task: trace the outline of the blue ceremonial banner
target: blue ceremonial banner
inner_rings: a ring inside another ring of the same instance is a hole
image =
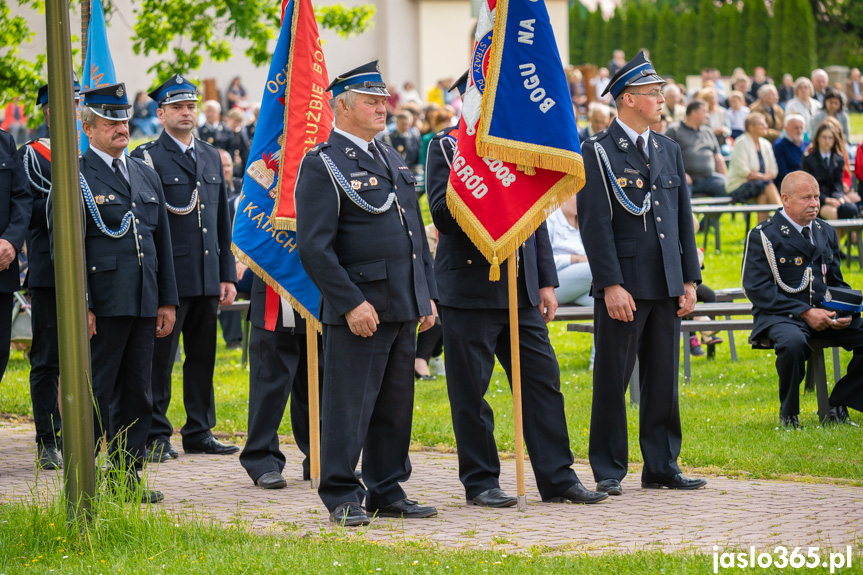
[[[585,182],[576,122],[565,73],[558,51],[545,3],[537,0],[498,0],[495,8],[493,42],[483,93],[477,151],[479,155],[517,164],[530,175],[536,167],[575,175],[579,190]],[[480,85],[482,71],[475,58],[471,70],[475,85]]]
[[[283,13],[281,30],[264,88],[259,118],[245,174],[234,225],[232,252],[244,263],[313,326],[320,331],[318,318],[320,293],[303,268],[298,255],[295,230],[280,229],[273,214],[277,198],[280,194],[281,165],[298,165],[291,160],[305,153],[303,138],[295,145],[284,133],[289,108],[303,104],[295,97],[302,94],[285,94],[293,73],[309,77],[315,74],[323,76],[308,89],[304,103],[307,108],[311,97],[329,109],[325,90],[328,84],[316,23],[313,33],[296,35],[299,23],[314,17],[310,0],[291,0],[283,3]],[[331,126],[325,122],[314,131],[320,142],[325,140]],[[294,42],[310,44],[295,49]],[[312,54],[308,59],[299,54]]]
[[[88,44],[81,84],[81,91],[117,83],[114,65],[108,43],[104,11],[100,0],[93,0],[91,10],[91,17],[88,28],[87,39]],[[88,140],[83,131],[79,115],[77,122],[79,138],[79,151],[82,155],[89,146]]]

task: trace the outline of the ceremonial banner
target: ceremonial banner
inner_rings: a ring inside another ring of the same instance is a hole
[[[333,121],[326,90],[329,83],[316,21],[310,0],[283,1],[281,30],[264,89],[258,124],[248,162],[234,225],[232,250],[239,260],[246,264],[319,331],[319,292],[302,267],[297,250],[295,226],[276,225],[276,208],[280,205],[287,221],[295,219],[293,189],[299,163],[308,149],[327,139]]]
[[[93,0],[91,8],[91,18],[88,26],[87,37],[88,44],[81,83],[82,91],[109,85],[117,83],[114,65],[108,43],[104,11],[101,0]],[[88,138],[83,132],[79,113],[77,121],[80,154],[84,153],[89,146]]]
[[[458,223],[491,264],[490,280],[499,280],[499,263],[515,251],[556,208],[585,184],[576,123],[565,74],[557,49],[547,11],[543,2],[527,0],[489,0],[481,5],[458,136],[458,143],[448,186],[447,203]]]

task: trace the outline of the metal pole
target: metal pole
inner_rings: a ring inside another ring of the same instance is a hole
[[[90,360],[87,307],[85,298],[84,235],[81,210],[75,104],[73,93],[72,58],[68,0],[46,0],[47,56],[51,121],[53,231],[58,323],[59,355],[61,379],[60,402],[63,410],[62,427],[67,516],[70,523],[89,518],[95,491],[94,435],[90,385]]]

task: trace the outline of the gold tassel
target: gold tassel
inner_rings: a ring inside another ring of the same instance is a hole
[[[500,281],[500,269],[499,260],[496,254],[492,259],[491,265],[489,273],[489,281]]]

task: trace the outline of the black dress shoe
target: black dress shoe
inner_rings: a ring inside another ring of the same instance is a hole
[[[858,425],[852,421],[848,412],[847,407],[843,406],[834,406],[836,407],[831,407],[828,419],[829,423],[844,424],[854,426]]]
[[[336,524],[348,527],[369,525],[370,520],[359,504],[351,502],[339,505],[330,515],[330,521]]]
[[[517,498],[508,495],[499,488],[491,488],[479,494],[473,498],[466,499],[468,505],[471,505],[494,508],[501,508],[510,507],[516,504]]]
[[[429,381],[436,380],[436,376],[432,375],[427,375],[419,374],[416,370],[415,372],[415,379],[421,381]]]
[[[213,436],[210,436],[199,442],[191,442],[183,441],[183,448],[185,452],[191,454],[195,453],[216,454],[223,455],[236,453],[240,451],[239,446],[226,444],[219,441]]]
[[[789,428],[799,429],[802,427],[799,421],[798,415],[786,415],[780,412],[779,419],[780,417],[780,422],[784,427]]]
[[[560,496],[550,499],[549,502],[558,503],[569,503],[590,504],[597,503],[606,499],[610,496],[606,493],[602,492],[591,491],[587,489],[580,483],[576,483],[568,489]]]
[[[112,488],[115,495],[122,500],[128,502],[139,502],[142,504],[154,504],[163,501],[164,497],[161,492],[144,488],[137,473],[126,473],[110,472],[108,478],[109,484]]]
[[[707,482],[704,478],[689,478],[680,473],[669,479],[657,482],[648,482],[642,481],[642,488],[647,489],[659,489],[663,488],[679,490],[694,490],[706,486]]]
[[[425,518],[437,516],[436,508],[429,506],[421,506],[415,501],[406,498],[393,503],[383,508],[375,510],[369,509],[369,513],[375,514],[379,517],[390,517],[411,519],[412,518]]]
[[[62,456],[56,446],[50,445],[38,445],[37,450],[37,468],[45,470],[58,470],[62,468],[63,464]]]
[[[603,480],[597,483],[596,491],[606,493],[613,496],[618,496],[622,495],[622,488],[619,480],[611,478]]]
[[[278,472],[274,471],[270,471],[263,474],[255,480],[255,484],[262,489],[281,489],[286,487],[287,483],[283,476]]]
[[[178,458],[179,454],[173,447],[168,440],[160,438],[150,443],[146,448],[144,457],[146,461],[156,463],[161,463],[169,460]]]

